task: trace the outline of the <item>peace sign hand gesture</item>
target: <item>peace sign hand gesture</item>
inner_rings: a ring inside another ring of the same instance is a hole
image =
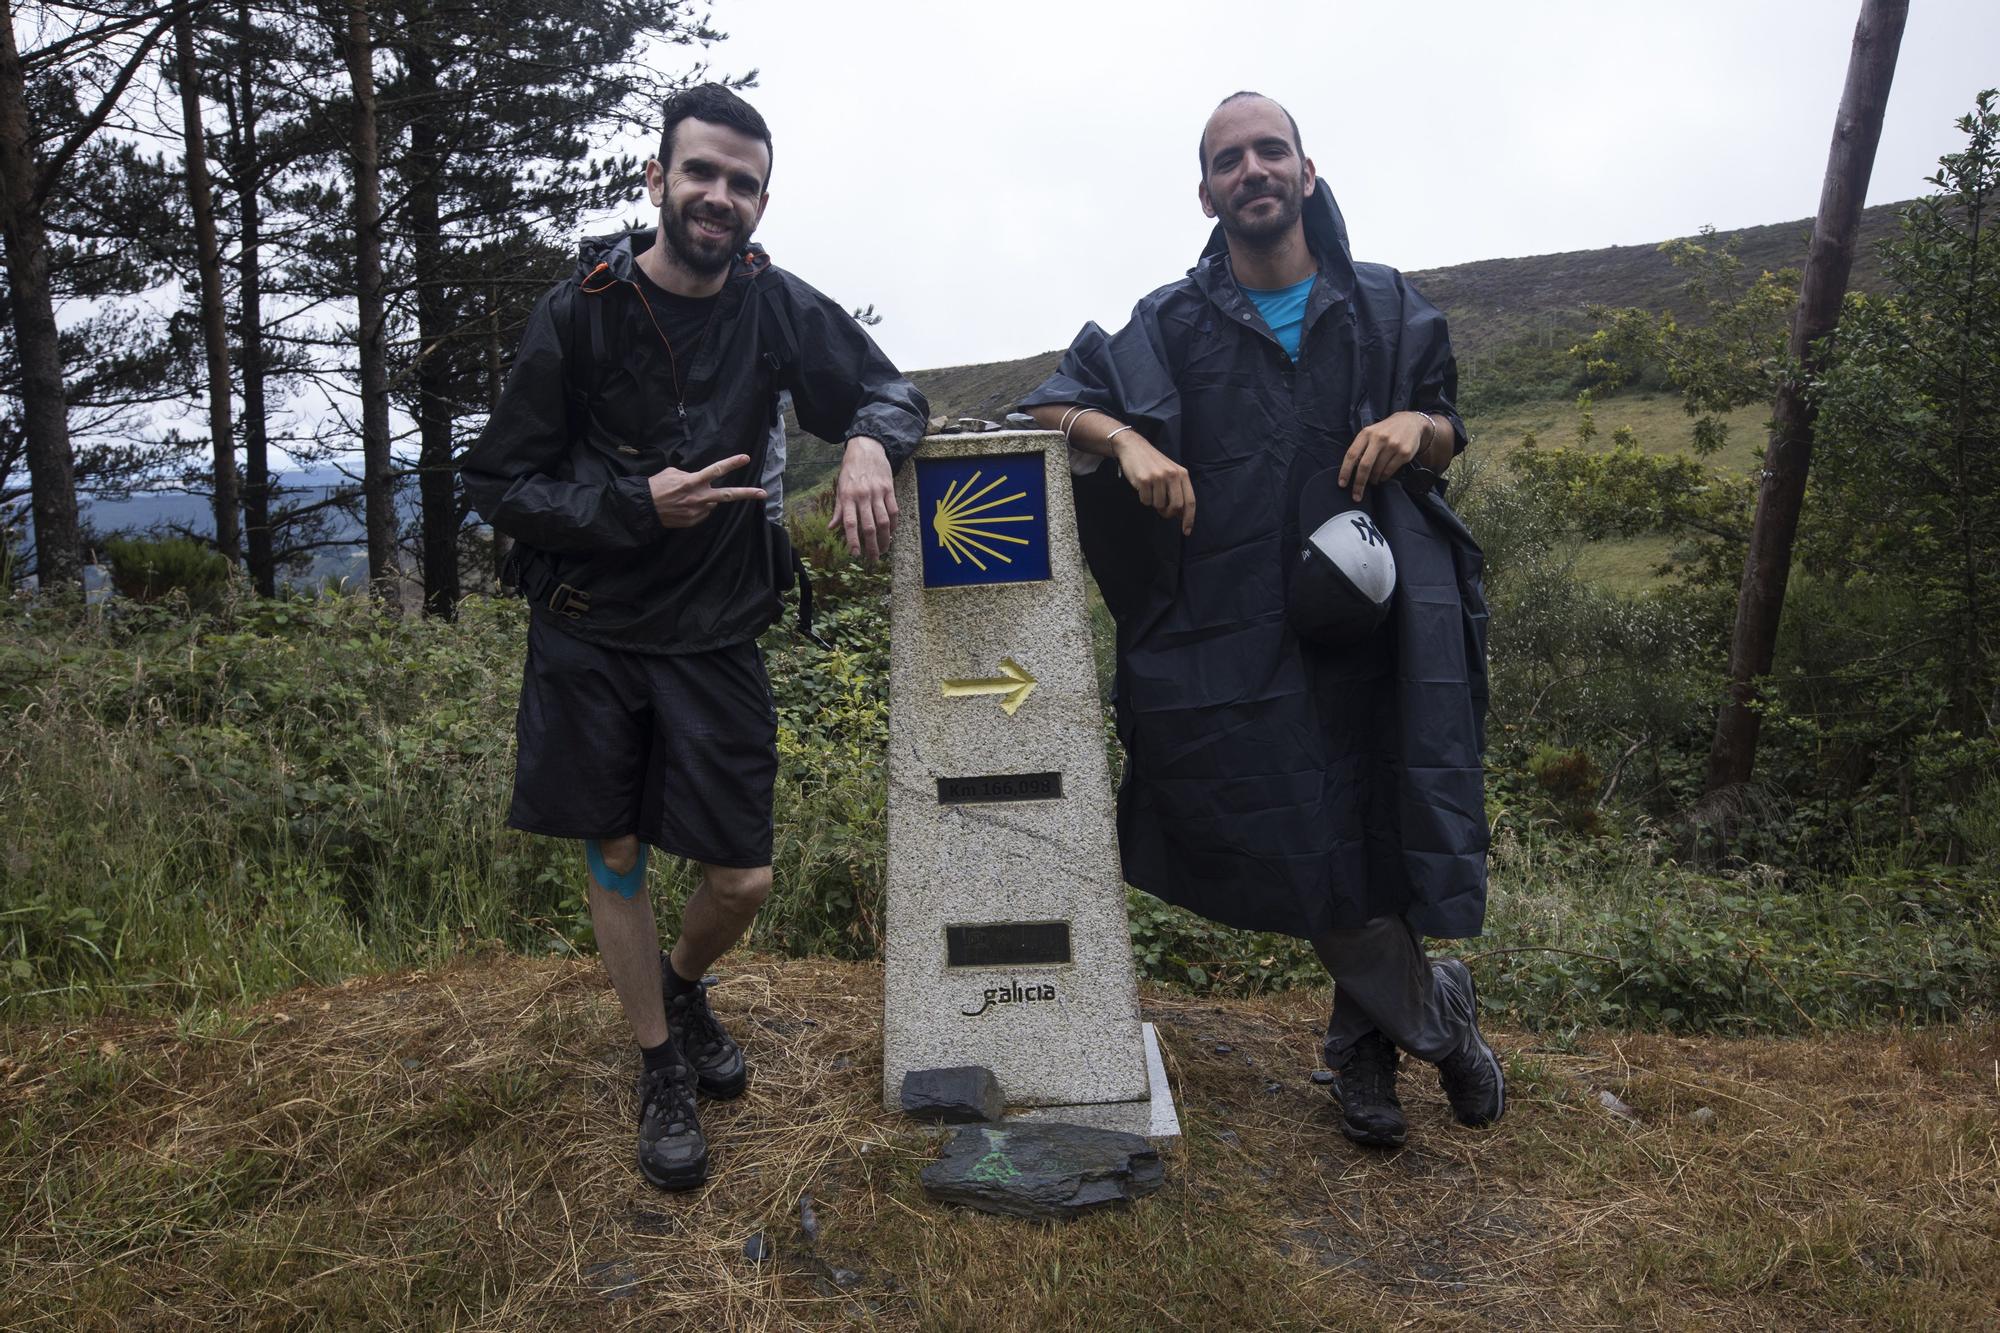
[[[720,478],[750,463],[749,456],[740,454],[721,460],[690,474],[671,467],[647,478],[655,511],[662,526],[672,529],[693,527],[706,520],[718,504],[765,499],[766,491],[759,487],[720,487],[713,484]]]

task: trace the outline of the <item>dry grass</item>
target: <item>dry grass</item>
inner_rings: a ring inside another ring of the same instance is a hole
[[[1405,1078],[1413,1147],[1367,1155],[1340,1140],[1323,1092],[1307,1082],[1319,1015],[1309,993],[1227,1003],[1150,994],[1190,1135],[1169,1153],[1167,1189],[1132,1210],[1055,1228],[938,1210],[915,1183],[938,1138],[878,1110],[880,975],[867,965],[749,959],[728,974],[715,1002],[756,1065],[750,1094],[707,1115],[717,1154],[712,1185],[694,1196],[653,1193],[630,1166],[631,1061],[596,965],[486,955],[440,971],[371,978],[177,1022],[107,1019],[0,1035],[0,1244],[9,1262],[0,1325],[73,1328],[230,1327],[944,1328],[949,1329],[1429,1327],[1972,1328],[2000,1321],[2000,1027],[1757,1042],[1599,1036],[1557,1053],[1505,1035],[1516,1099],[1508,1121],[1489,1134],[1455,1129],[1421,1069]],[[744,1259],[745,1238],[764,1231],[776,1254],[761,1266]],[[821,1227],[817,1245],[801,1232],[798,1201],[810,1193]],[[1635,1125],[1599,1105],[1604,1089],[1636,1109]]]

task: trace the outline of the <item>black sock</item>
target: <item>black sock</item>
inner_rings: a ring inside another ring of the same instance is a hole
[[[679,1053],[670,1037],[657,1046],[640,1048],[644,1071],[648,1073],[654,1073],[680,1063]]]
[[[669,955],[664,969],[666,997],[670,999],[691,992],[700,986],[700,979],[690,980],[682,977],[673,966]]]

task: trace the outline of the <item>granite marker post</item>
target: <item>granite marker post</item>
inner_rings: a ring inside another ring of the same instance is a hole
[[[1061,438],[1045,431],[930,437],[897,481],[904,528],[894,549],[886,924],[884,1101],[894,1108],[906,1071],[979,1064],[994,1071],[1010,1105],[1061,1108],[1063,1116],[1156,1135],[1177,1132],[1150,1030],[1140,1023],[1084,581]]]

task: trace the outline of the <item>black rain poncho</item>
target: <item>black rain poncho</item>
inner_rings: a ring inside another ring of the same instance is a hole
[[[1487,837],[1481,759],[1486,694],[1481,553],[1434,485],[1373,485],[1367,505],[1394,552],[1400,582],[1389,622],[1367,642],[1337,651],[1303,648],[1286,623],[1286,584],[1302,545],[1296,498],[1307,477],[1338,464],[1359,429],[1394,412],[1418,407],[1449,421],[1462,448],[1454,363],[1443,316],[1389,267],[1353,263],[1338,208],[1323,181],[1305,201],[1306,235],[1319,261],[1295,366],[1235,282],[1219,227],[1190,275],[1143,298],[1116,336],[1086,324],[1055,372],[1022,405],[1089,404],[1134,425],[1156,448],[1189,470],[1198,507],[1192,535],[1144,507],[1110,463],[1074,480],[1079,529],[1086,558],[1117,624],[1116,721],[1128,757],[1117,813],[1125,877],[1133,885],[1228,925],[1309,937],[1385,915],[1405,915],[1419,932],[1444,938],[1478,935],[1484,917]]]

